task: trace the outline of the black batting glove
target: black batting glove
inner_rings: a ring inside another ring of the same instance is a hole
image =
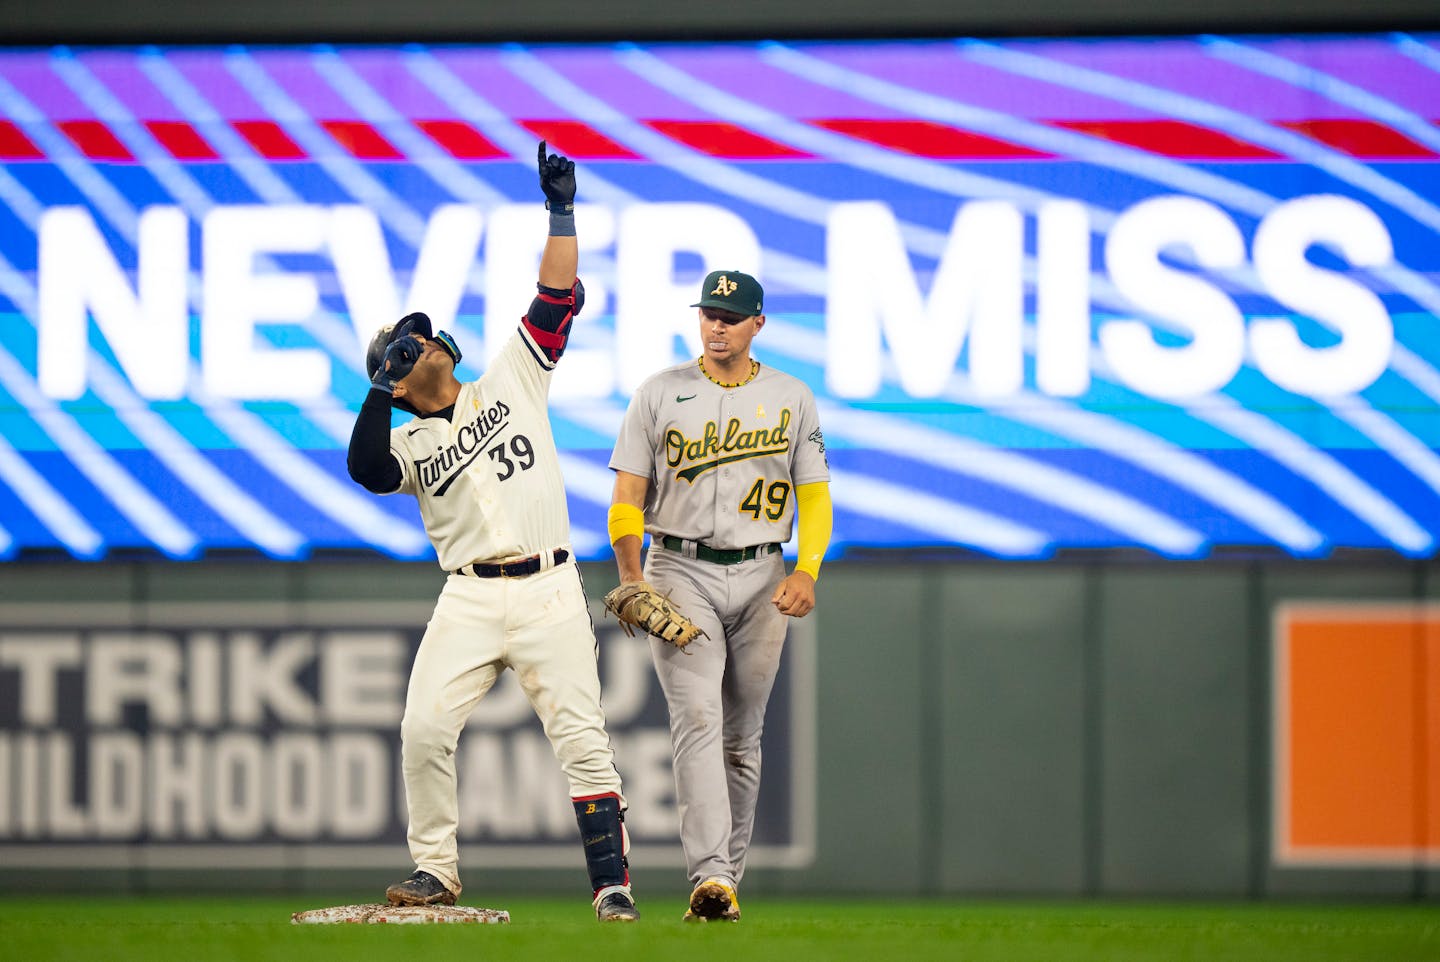
[[[415,337],[405,335],[391,343],[387,349],[382,362],[372,380],[372,389],[380,390],[387,394],[392,392],[395,384],[409,374],[424,350],[423,343]]]
[[[546,198],[546,206],[548,210],[568,213],[573,211],[576,188],[574,162],[558,154],[547,155],[546,141],[540,141],[538,149],[538,161],[540,186]]]

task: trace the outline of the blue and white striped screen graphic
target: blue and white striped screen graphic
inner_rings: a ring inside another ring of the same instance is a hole
[[[607,558],[608,455],[630,391],[653,370],[699,353],[693,299],[708,268],[745,268],[765,281],[769,322],[754,343],[759,360],[805,378],[818,395],[833,479],[835,556],[858,547],[956,547],[999,558],[1042,559],[1064,549],[1136,549],[1164,558],[1202,558],[1237,550],[1320,558],[1350,547],[1432,558],[1440,529],[1440,37],[1368,36],[570,46],[36,49],[0,53],[0,555],[94,559],[139,551],[182,560],[235,549],[288,560],[331,549],[433,558],[412,500],[374,498],[347,479],[344,447],[366,387],[362,348],[377,327],[417,308],[459,339],[462,377],[478,377],[530,301],[545,225],[533,160],[539,138],[579,161],[579,228],[588,301],[554,385],[552,404],[579,557]]]

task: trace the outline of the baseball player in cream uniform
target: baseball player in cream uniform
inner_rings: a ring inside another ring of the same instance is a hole
[[[551,212],[550,232],[541,260],[537,295],[518,329],[480,379],[463,384],[454,377],[460,350],[445,332],[433,333],[427,316],[415,313],[375,334],[366,360],[373,384],[357,420],[348,452],[351,476],[371,491],[414,495],[441,566],[450,573],[424,634],[411,672],[401,728],[403,773],[409,819],[408,838],[416,872],[386,890],[391,904],[454,904],[462,889],[457,856],[458,801],[454,755],[460,732],[472,711],[506,667],[515,670],[567,777],[585,852],[595,911],[603,922],[638,919],[629,884],[621,788],[600,702],[596,641],[578,569],[572,558],[566,496],[546,406],[551,378],[583,301],[573,217],[574,165],[540,143],[539,178]],[[391,430],[392,405],[414,413],[415,419]]]
[[[803,382],[750,358],[750,343],[764,325],[763,290],[755,278],[738,271],[714,271],[703,282],[698,314],[702,357],[658,372],[641,385],[629,404],[609,466],[617,473],[608,524],[622,582],[649,581],[706,633],[682,649],[651,636],[652,657],[668,704],[682,841],[692,892],[686,920],[739,920],[738,890],[752,834],[760,782],[762,728],[790,617],[804,617],[815,605],[815,583],[831,530],[828,465],[813,394]],[[789,540],[798,513],[798,562],[787,576],[779,545]],[[641,568],[643,533],[652,537]]]

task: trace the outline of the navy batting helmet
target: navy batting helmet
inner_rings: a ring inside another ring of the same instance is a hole
[[[443,331],[434,334],[431,321],[427,315],[421,312],[415,312],[407,315],[395,324],[385,326],[378,330],[371,340],[366,353],[366,373],[372,380],[382,364],[388,347],[398,339],[418,333],[427,340],[433,340],[442,345],[455,363],[460,361],[462,355],[454,339]]]

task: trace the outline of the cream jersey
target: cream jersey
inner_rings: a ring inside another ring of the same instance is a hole
[[[789,541],[796,510],[795,485],[829,481],[828,464],[814,396],[802,380],[763,365],[753,379],[742,386],[726,388],[708,379],[695,360],[657,372],[640,386],[628,406],[609,467],[650,479],[652,492],[645,510],[646,531],[702,542],[714,548],[729,549]]]
[[[416,496],[424,524],[443,568],[452,572],[467,564],[522,558],[569,544],[568,510],[565,489],[547,410],[547,399],[554,366],[522,325],[479,379],[462,385],[450,417],[417,418],[391,431],[391,453],[400,465],[403,477],[398,491]]]

